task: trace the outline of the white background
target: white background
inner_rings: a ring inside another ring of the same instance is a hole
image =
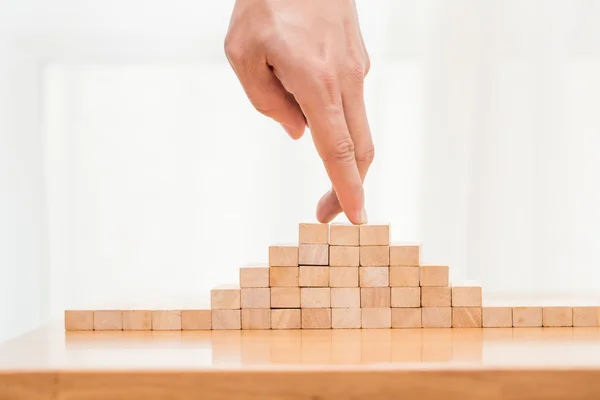
[[[329,185],[308,133],[300,142],[292,142],[277,125],[251,109],[221,49],[233,1],[0,0],[0,341],[61,317],[64,308],[207,306],[210,287],[237,280],[237,270],[243,263],[266,261],[269,244],[297,241],[297,222],[313,221],[316,202]],[[600,259],[597,242],[600,237],[600,193],[598,179],[600,144],[600,4],[594,1],[461,1],[357,0],[362,29],[373,64],[367,83],[367,103],[377,156],[366,183],[369,220],[392,223],[392,240],[422,243],[423,262],[450,264],[452,281],[475,280],[483,285],[485,293],[552,293],[600,293]]]

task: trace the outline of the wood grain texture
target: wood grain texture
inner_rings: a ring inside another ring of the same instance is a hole
[[[360,266],[365,267],[385,267],[389,266],[389,246],[360,246]]]
[[[425,288],[413,287],[393,287],[390,289],[391,295],[391,307],[398,308],[412,308],[421,306],[421,290]]]
[[[395,287],[419,287],[419,267],[390,266],[390,286]]]
[[[361,324],[363,329],[380,329],[391,328],[391,307],[384,307],[382,308],[362,308],[362,315]]]
[[[271,308],[300,308],[300,287],[271,287]]]
[[[421,323],[423,328],[450,328],[452,325],[452,307],[423,307],[421,310],[422,317],[422,321]]]
[[[66,310],[64,313],[65,326],[65,330],[70,331],[83,331],[90,330],[90,331],[94,329],[94,310]]]
[[[512,312],[513,318],[513,327],[542,327],[542,307],[513,307]]]
[[[301,311],[298,307],[298,309],[275,309],[271,310],[271,329],[301,329]]]
[[[265,308],[267,309],[241,309],[241,329],[248,330],[265,330],[271,328],[271,309]]]
[[[482,288],[475,286],[452,286],[452,307],[482,307]]]
[[[152,312],[149,310],[123,310],[122,314],[123,324],[123,330],[130,331],[147,331],[152,329]]]
[[[332,314],[332,328],[337,329],[357,329],[361,328],[361,322],[362,314],[360,308],[332,308],[331,312]]]
[[[269,287],[269,267],[242,267],[239,272],[240,288],[262,288]]]
[[[389,246],[390,240],[390,225],[374,225],[367,224],[363,225],[360,225],[359,238],[360,246]]]
[[[301,308],[331,308],[331,288],[301,288]]]
[[[212,318],[211,324],[213,330],[237,330],[241,329],[241,310],[212,310],[211,314]]]
[[[4,371],[0,370],[0,399],[5,400],[56,400],[61,392],[59,373],[51,372],[27,371]],[[101,393],[101,388],[97,386],[98,393]]]
[[[421,328],[421,308],[413,307],[415,308],[392,308],[391,315],[391,328]]]
[[[328,244],[329,240],[329,224],[313,223],[299,223],[299,234],[298,236],[300,244]]]
[[[232,285],[221,285],[211,290],[211,309],[216,310],[224,310],[241,309],[241,293],[239,288]]]
[[[326,266],[299,266],[299,287],[329,287],[329,274],[330,267]]]
[[[499,328],[508,328],[513,326],[512,315],[512,308],[508,307],[482,307],[482,327]]]
[[[212,319],[211,310],[182,310],[181,315],[181,324],[182,330],[210,330],[212,325]]]
[[[153,310],[152,313],[152,330],[163,330],[167,331],[176,330],[181,330],[181,310]]]
[[[271,296],[270,291],[272,290],[269,288],[241,288],[241,308],[258,308],[256,309],[270,308],[271,306],[270,300]]]
[[[297,246],[284,245],[286,246],[269,246],[269,266],[274,267],[296,267],[300,264],[298,263],[299,257],[299,250]]]
[[[271,267],[269,273],[270,285],[273,289],[273,287],[299,287],[299,267]]]
[[[333,267],[358,267],[360,259],[360,252],[358,246],[329,246],[329,265]]]
[[[329,268],[330,278],[329,277],[330,287],[359,287],[359,267],[336,267],[334,268]]]
[[[325,266],[329,264],[329,244],[300,244],[298,250],[298,259],[299,265],[308,265]]]
[[[572,307],[561,307],[558,306],[554,307],[544,307],[542,310],[542,325],[545,327],[568,327],[573,326],[573,311]]]
[[[331,288],[331,308],[360,308],[361,304],[360,299],[360,288],[356,287],[357,288]]]
[[[449,266],[427,266],[421,266],[419,271],[420,275],[420,286],[428,286],[441,287],[449,285]]]
[[[360,267],[359,270],[359,283],[360,287],[389,287],[389,267]]]
[[[420,247],[417,245],[399,245],[392,244],[390,247],[390,266],[409,266],[416,267],[420,265]]]
[[[391,295],[389,287],[377,287],[373,288],[361,288],[361,308],[382,308],[391,306]]]
[[[341,224],[334,223],[330,225],[329,241],[330,245],[343,246],[359,246],[359,225]]]
[[[302,329],[331,329],[331,308],[302,308],[301,312],[302,320]]]
[[[452,289],[449,287],[421,287],[421,305],[424,307],[450,307],[452,304]]]
[[[600,326],[600,307],[594,306],[587,306],[583,307],[573,307],[573,326],[578,327],[596,327]]]
[[[480,328],[482,325],[482,307],[452,307],[452,327],[457,328]]]

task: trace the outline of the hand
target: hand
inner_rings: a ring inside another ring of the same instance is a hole
[[[323,162],[333,187],[318,202],[317,219],[326,224],[343,211],[352,224],[362,224],[367,222],[364,206],[363,182],[374,156],[374,148],[364,103],[363,84],[370,67],[369,57],[361,35],[355,3],[351,0],[236,0],[225,42],[226,55],[253,106],[260,112],[280,123],[293,139],[300,138],[308,124],[317,151]]]

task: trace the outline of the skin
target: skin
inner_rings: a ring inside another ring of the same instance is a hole
[[[367,222],[364,200],[363,182],[374,157],[374,147],[364,103],[364,81],[370,69],[369,57],[362,38],[354,0],[236,0],[225,41],[225,53],[247,96],[256,110],[281,124],[290,137],[296,140],[303,136],[306,126],[310,129],[315,146],[333,186],[320,200],[317,207],[317,220],[327,224],[343,211],[352,224],[363,224]]]

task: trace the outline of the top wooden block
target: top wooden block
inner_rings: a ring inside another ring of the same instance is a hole
[[[299,244],[328,244],[329,240],[329,224],[313,223],[299,223]]]
[[[420,286],[432,287],[444,287],[449,286],[449,266],[420,266]]]
[[[390,226],[386,224],[387,225],[360,225],[359,232],[359,244],[362,246],[385,246],[389,245],[390,241]]]
[[[397,266],[414,267],[419,266],[420,258],[420,247],[416,245],[390,245],[390,266]]]
[[[269,266],[290,267],[295,267],[299,266],[298,259],[298,246],[284,245],[279,246],[269,246]]]
[[[359,225],[339,224],[330,224],[329,240],[329,244],[337,246],[359,246]]]
[[[216,287],[211,290],[211,310],[226,310],[241,309],[241,292],[240,288],[234,285],[223,285]]]

